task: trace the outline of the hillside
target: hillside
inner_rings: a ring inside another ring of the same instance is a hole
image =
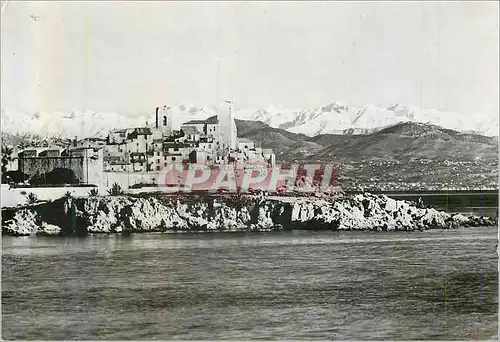
[[[449,160],[487,160],[496,159],[498,151],[497,139],[474,134],[461,133],[433,125],[406,122],[395,125],[389,127],[368,135],[349,136],[342,139],[338,137],[325,137],[321,140],[325,148],[315,154],[314,158],[322,160],[329,160],[333,158],[360,159],[406,160],[418,158]]]
[[[337,165],[342,186],[349,188],[361,187],[374,190],[395,190],[461,188],[496,188],[498,181],[498,138],[458,132],[436,126],[408,122],[397,124],[367,135],[342,135],[324,134],[304,139],[303,135],[298,134],[294,135],[279,129],[269,128],[262,125],[238,120],[237,127],[244,127],[245,137],[252,139],[259,138],[263,147],[273,147],[278,161],[331,162]]]
[[[242,132],[240,136],[261,142],[262,147],[273,148],[280,159],[332,160],[361,160],[365,159],[398,160],[407,160],[419,158],[450,160],[497,160],[498,138],[458,132],[433,125],[405,122],[390,126],[373,133],[364,135],[345,135],[323,134],[312,137],[288,132],[281,129],[272,128],[260,122],[237,120],[238,132]]]

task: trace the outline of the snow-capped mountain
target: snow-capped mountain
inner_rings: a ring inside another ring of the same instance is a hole
[[[144,125],[144,121],[139,118],[134,119],[115,113],[75,112],[68,113],[56,112],[51,113],[41,112],[30,114],[15,112],[2,111],[2,132],[13,133],[30,133],[42,136],[81,137],[106,136],[111,129],[122,127],[131,127]]]
[[[272,127],[281,128],[296,133],[301,133],[311,136],[322,134],[366,134],[400,122],[416,122],[434,124],[446,128],[462,131],[474,132],[485,135],[492,136],[498,136],[498,117],[493,117],[480,114],[470,114],[466,115],[435,110],[422,109],[416,106],[394,105],[387,108],[382,108],[372,105],[356,107],[336,103],[332,103],[321,107],[296,110],[278,109],[273,107],[266,110],[246,111],[236,112],[235,116],[242,119],[262,121]]]
[[[415,106],[403,105],[394,105],[387,108],[382,108],[372,105],[358,107],[335,103],[331,103],[317,108],[295,109],[281,108],[273,106],[266,108],[234,108],[233,113],[235,118],[244,120],[261,121],[274,128],[280,128],[295,133],[301,133],[311,136],[322,134],[367,134],[400,122],[416,122],[434,124],[442,127],[464,132],[473,132],[490,136],[498,136],[498,117],[493,117],[481,114],[463,114],[424,109]],[[33,133],[41,135],[53,135],[69,137],[105,136],[111,129],[144,126],[147,122],[151,127],[155,121],[154,108],[148,113],[132,117],[115,113],[77,112],[64,113],[60,112],[51,113],[39,112],[31,114],[2,110],[2,131],[10,133]],[[182,104],[171,106],[170,110],[174,119],[174,128],[179,128],[181,123],[194,119],[205,119],[217,113],[216,109],[206,108],[200,108],[192,105]]]
[[[2,132],[13,133],[27,133],[36,134],[42,136],[57,136],[73,138],[76,137],[105,137],[111,130],[123,128],[151,126],[155,125],[155,113],[154,109],[149,113],[135,116],[131,116],[110,112],[83,112],[73,111],[69,113],[57,112],[48,113],[46,112],[38,112],[30,114],[14,111],[2,110],[1,121],[1,128]],[[182,122],[184,122],[194,119],[203,119],[216,114],[215,110],[185,105],[171,106],[172,116],[174,119],[174,128],[179,129]]]

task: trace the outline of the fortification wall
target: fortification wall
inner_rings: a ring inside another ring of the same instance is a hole
[[[23,158],[19,159],[19,170],[22,172],[31,176],[38,174],[42,174],[50,172],[56,168],[70,169],[75,173],[75,177],[82,183],[86,183],[86,166],[83,157],[45,157],[43,158]]]

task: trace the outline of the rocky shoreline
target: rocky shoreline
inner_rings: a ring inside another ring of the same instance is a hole
[[[122,233],[180,231],[192,232],[247,231],[263,231],[305,229],[310,230],[373,230],[378,231],[448,229],[463,227],[486,226],[497,225],[497,220],[492,218],[448,213],[429,208],[419,208],[412,202],[392,199],[384,195],[375,195],[366,193],[361,195],[319,198],[313,197],[216,196],[212,195],[197,196],[193,195],[175,196],[154,195],[144,196],[106,196],[63,198],[50,202],[35,204],[30,206],[2,209],[2,234],[18,236],[40,235],[76,235],[80,236],[95,233]]]

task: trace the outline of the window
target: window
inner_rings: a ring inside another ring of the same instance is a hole
[[[175,161],[176,159],[176,157],[172,157],[172,161]]]
[[[157,152],[157,156],[160,156],[160,152]]]
[[[157,159],[157,164],[160,164],[160,159]]]
[[[143,165],[142,161],[140,164],[141,168]]]
[[[167,166],[167,162],[165,162],[164,164],[165,168]]]
[[[165,116],[163,116],[163,126],[166,126],[167,124],[167,117]]]
[[[247,149],[248,149],[248,145],[245,145],[244,148]]]
[[[156,169],[158,172],[160,170],[160,166],[157,166]]]

